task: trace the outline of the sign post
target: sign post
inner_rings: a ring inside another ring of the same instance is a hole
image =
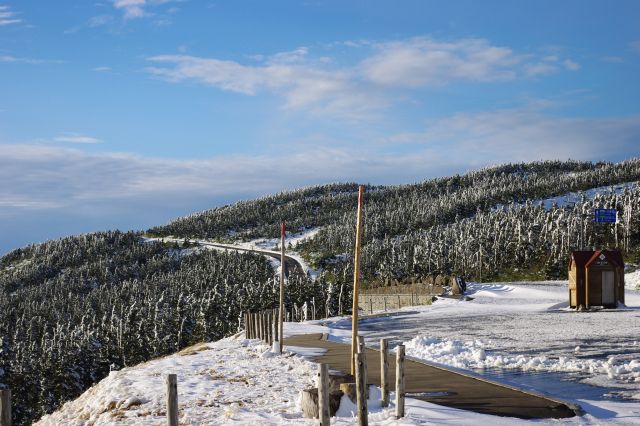
[[[284,220],[281,224],[281,260],[280,283],[279,308],[279,325],[278,323],[279,331],[279,348],[281,354],[283,350],[283,327],[284,305],[284,289],[285,267],[285,223]]]
[[[599,208],[594,210],[594,223],[617,223],[617,213],[616,209],[605,209]]]
[[[360,266],[360,246],[362,222],[363,199],[365,187],[360,184],[358,195],[358,204],[357,215],[355,248],[354,261],[354,278],[353,297],[352,320],[352,336],[351,359],[351,374],[355,376],[356,367],[355,362],[355,354],[358,353],[358,318],[359,300]]]

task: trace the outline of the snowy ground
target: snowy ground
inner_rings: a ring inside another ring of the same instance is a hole
[[[518,371],[525,377],[541,377],[534,389],[578,404],[587,412],[584,416],[564,420],[530,421],[481,415],[409,399],[406,417],[400,421],[393,418],[393,408],[381,409],[375,400],[377,392],[372,392],[370,423],[375,425],[416,424],[640,424],[640,292],[627,290],[627,309],[581,313],[568,310],[566,282],[506,284],[470,284],[471,301],[441,299],[430,306],[407,308],[392,313],[363,318],[360,329],[372,347],[382,337],[405,343],[410,356],[470,371]],[[164,374],[172,372],[178,375],[181,424],[243,425],[248,424],[314,424],[313,420],[303,419],[298,403],[299,390],[313,386],[316,366],[302,357],[311,352],[293,348],[283,354],[275,354],[259,342],[236,338],[229,338],[113,373],[76,400],[65,404],[60,411],[41,419],[39,425],[138,424],[164,424]],[[350,337],[350,319],[340,317],[327,320],[285,324],[286,335],[323,332],[329,333],[331,339],[345,341]],[[338,417],[332,419],[332,424],[345,425],[354,423],[353,407],[345,396]],[[574,397],[573,385],[602,390],[603,397],[586,398]],[[552,389],[546,374],[570,374],[564,379],[574,381]],[[618,390],[615,396],[604,395],[612,389]]]
[[[635,290],[640,289],[640,269],[630,273],[625,274],[625,285],[627,289],[630,289]]]
[[[567,308],[568,292],[566,282],[538,282],[540,283],[469,284],[469,294],[474,300],[464,301],[441,299],[430,306],[407,308],[395,313],[378,315],[363,320],[360,329],[369,344],[376,345],[378,339],[385,337],[397,343],[404,342],[409,356],[474,372],[491,378],[514,383],[567,400],[575,401],[593,415],[605,407],[609,414],[601,415],[600,419],[618,424],[622,421],[614,413],[624,410],[634,413],[630,417],[625,416],[624,422],[640,423],[640,293],[631,289],[626,292],[627,309],[575,312]],[[324,323],[335,340],[348,339],[349,320],[335,318]],[[574,398],[576,390],[589,395],[589,399]]]
[[[180,417],[180,425],[315,425],[318,421],[303,418],[299,404],[299,391],[314,386],[317,365],[292,352],[278,354],[271,352],[268,347],[258,341],[241,338],[229,338],[213,343],[203,344],[184,350],[180,353],[114,372],[75,400],[67,403],[58,411],[39,420],[36,425],[46,426],[69,425],[166,425],[165,396],[165,374],[177,373]],[[394,417],[394,406],[383,409],[379,405],[380,393],[378,388],[372,387],[369,403],[371,425],[468,424],[490,423],[499,425],[522,424],[527,423],[518,419],[500,418],[443,407],[408,398],[406,404],[407,416],[398,422]],[[353,425],[355,406],[344,395],[339,411],[331,423],[337,425]]]

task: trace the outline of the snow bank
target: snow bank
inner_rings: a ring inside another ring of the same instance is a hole
[[[453,340],[445,338],[436,338],[424,336],[418,336],[405,343],[407,354],[414,357],[462,369],[494,368],[519,369],[526,371],[576,372],[587,373],[594,376],[603,375],[611,379],[624,383],[640,383],[640,359],[618,361],[614,355],[605,360],[593,359],[581,359],[576,357],[562,356],[555,358],[543,356],[532,356],[501,354],[487,351],[485,343],[479,340],[467,341]],[[578,355],[580,351],[578,346],[575,351]],[[639,342],[634,342],[633,346],[638,346]],[[636,395],[640,400],[640,394]]]
[[[625,287],[629,289],[639,289],[640,291],[640,269],[630,273],[625,274]]]
[[[266,424],[308,424],[295,404],[300,390],[313,386],[316,368],[314,364],[290,353],[278,354],[272,353],[268,347],[254,340],[235,339],[224,339],[215,343],[203,344],[184,350],[177,354],[114,372],[75,400],[67,403],[58,411],[41,419],[36,425],[130,424],[135,425],[165,423],[165,374],[177,373],[180,416],[180,424],[244,424],[249,423]]]

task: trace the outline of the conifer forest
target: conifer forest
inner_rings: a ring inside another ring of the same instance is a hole
[[[319,228],[318,232],[294,248],[319,273],[315,279],[295,269],[286,282],[286,310],[311,310],[316,318],[349,313],[353,272],[352,264],[358,184],[338,183],[300,189],[196,213],[143,232],[109,231],[70,237],[17,249],[0,258],[0,387],[9,387],[16,396],[13,409],[17,425],[29,424],[75,397],[114,370],[172,353],[197,342],[214,340],[237,333],[242,327],[242,313],[276,307],[279,285],[277,271],[267,258],[259,254],[208,250],[198,246],[196,239],[231,243],[279,236],[279,223],[284,220],[291,234]],[[380,285],[388,281],[456,274],[476,281],[566,279],[569,251],[584,248],[620,248],[629,264],[640,262],[640,158],[618,163],[563,161],[509,164],[414,184],[394,186],[366,186],[362,258],[363,286]],[[616,208],[619,222],[612,226],[593,222],[594,208]],[[185,243],[162,243],[147,237],[176,237]],[[570,201],[562,196],[577,193]]]

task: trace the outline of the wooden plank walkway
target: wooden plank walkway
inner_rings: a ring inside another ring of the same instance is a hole
[[[568,404],[539,395],[436,366],[407,359],[405,365],[406,388],[407,396],[442,405],[487,414],[528,419],[572,418],[576,413]],[[350,345],[328,341],[322,333],[293,336],[285,339],[285,346],[326,349],[325,354],[312,358],[315,362],[328,364],[331,370],[337,370],[346,374],[350,373]],[[380,386],[380,358],[378,350],[367,349],[368,382]],[[389,375],[392,391],[395,385],[395,353],[389,352]]]

